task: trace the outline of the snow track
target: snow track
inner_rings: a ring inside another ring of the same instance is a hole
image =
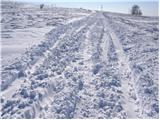
[[[136,97],[138,96],[136,95],[134,89],[135,91],[133,84],[134,86],[134,77],[132,71],[130,67],[130,63],[129,63],[128,59],[123,50],[123,48],[118,38],[112,30],[113,29],[108,29],[110,37],[113,42],[117,56],[118,56],[118,64],[121,71],[121,72],[123,79],[121,82],[122,86],[122,91],[124,92],[125,102],[126,102],[125,104],[125,108],[128,118],[137,118],[137,114],[136,111],[138,106],[136,105],[136,101],[132,98],[133,96]]]
[[[146,95],[142,95],[138,93],[141,89],[145,90],[142,85],[147,84],[145,80],[142,84],[137,84],[145,71],[141,72],[137,78],[135,75],[137,69],[133,68],[136,61],[132,60],[130,54],[127,54],[124,43],[129,41],[125,35],[126,31],[123,31],[118,34],[120,25],[115,26],[113,25],[123,21],[114,22],[115,17],[101,12],[96,12],[82,19],[71,22],[65,25],[62,25],[54,29],[48,33],[48,40],[41,44],[36,49],[25,54],[32,58],[31,61],[25,59],[30,67],[26,67],[23,71],[25,74],[20,77],[15,77],[2,92],[2,118],[55,118],[59,119],[67,118],[65,119],[80,118],[94,118],[109,119],[118,118],[122,119],[127,118],[157,118],[158,111],[157,110],[157,100],[156,93],[151,95],[152,91],[148,91],[149,97]],[[149,112],[145,110],[144,111],[143,102],[147,103],[146,99],[150,99],[148,101],[154,102],[154,109],[150,102],[149,108],[151,108]],[[130,46],[134,47],[136,44],[132,43]],[[12,69],[8,68],[8,71],[12,72]],[[142,88],[137,89],[137,86],[141,86]],[[156,85],[156,80],[152,84]],[[23,64],[24,67],[27,64]]]

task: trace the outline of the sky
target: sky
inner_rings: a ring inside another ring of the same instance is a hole
[[[158,2],[160,0],[15,0],[13,1],[29,2],[36,3],[53,4],[57,6],[58,7],[76,8],[82,8],[96,10],[100,10],[101,8],[101,6],[103,6],[103,10],[106,11],[122,13],[127,13],[127,15],[130,11],[131,7],[135,4],[139,5],[141,9],[144,16],[157,16],[159,15],[158,11],[159,7]]]

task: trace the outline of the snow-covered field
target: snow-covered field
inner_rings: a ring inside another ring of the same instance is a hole
[[[2,69],[1,73],[2,77],[1,88],[1,118],[69,118],[107,118],[159,118],[159,104],[158,92],[159,88],[158,81],[158,75],[159,65],[158,56],[159,46],[158,48],[159,38],[158,17],[139,17],[127,15],[105,12],[98,12],[81,9],[74,9],[46,7],[41,10],[35,5],[11,3],[2,3],[2,16],[1,20],[2,32],[1,30],[2,37],[1,41],[2,45]]]
[[[50,31],[57,26],[61,25],[66,24],[75,20],[81,19],[86,16],[90,14],[90,11],[84,10],[63,9],[61,8],[54,8],[50,6],[45,6],[45,8],[41,10],[40,9],[38,4],[33,5],[31,4],[15,3],[11,2],[2,2],[2,13],[1,26],[2,37],[1,41],[2,47],[2,61],[3,65],[5,65],[9,63],[15,59],[20,57],[26,50],[27,47],[28,49],[32,46],[40,43],[40,42],[45,40],[46,38],[45,34],[46,34]]]

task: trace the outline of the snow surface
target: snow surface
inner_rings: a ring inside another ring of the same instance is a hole
[[[2,2],[2,17],[1,22],[2,30],[1,28],[2,37],[1,41],[2,47],[2,64],[5,65],[9,64],[11,62],[15,59],[20,57],[24,52],[32,46],[35,45],[39,44],[40,42],[45,40],[46,36],[44,35],[46,34],[54,28],[62,24],[67,24],[76,20],[80,20],[90,14],[89,13],[88,11],[85,12],[81,10],[72,12],[74,10],[70,9],[52,8],[48,6],[42,10],[40,10],[38,5],[34,5],[19,3]]]
[[[2,2],[2,17],[1,21],[2,29],[2,59],[2,63],[1,104],[1,118],[69,118],[97,118],[106,119],[119,118],[123,119],[128,118],[159,118],[159,105],[158,92],[159,88],[158,81],[158,67],[159,63],[158,58],[158,43],[159,37],[158,18],[154,17],[141,17],[105,12],[97,12],[81,9],[53,8],[44,8],[44,10],[39,10],[39,6],[19,3]]]

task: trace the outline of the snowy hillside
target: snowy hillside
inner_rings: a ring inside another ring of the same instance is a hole
[[[104,12],[97,12],[80,9],[54,8],[45,8],[41,10],[36,6],[4,3],[2,6],[2,17],[1,21],[2,31],[2,62],[2,69],[1,73],[2,77],[1,90],[1,118],[69,118],[100,118],[104,119],[113,118],[158,118],[159,114],[159,105],[158,92],[159,88],[158,81],[158,72],[159,68],[158,53],[159,49],[158,45],[159,41],[159,37],[158,18],[154,17],[138,17],[127,15]],[[10,50],[16,43],[18,47],[19,42],[23,43],[20,50],[15,46],[16,51],[12,53],[6,50]],[[18,59],[13,59],[9,54],[13,54]],[[6,62],[8,56],[12,61]],[[18,7],[10,7],[18,5]],[[35,31],[35,36],[32,36]],[[27,48],[29,44],[31,47]],[[20,52],[18,56],[15,55]]]

